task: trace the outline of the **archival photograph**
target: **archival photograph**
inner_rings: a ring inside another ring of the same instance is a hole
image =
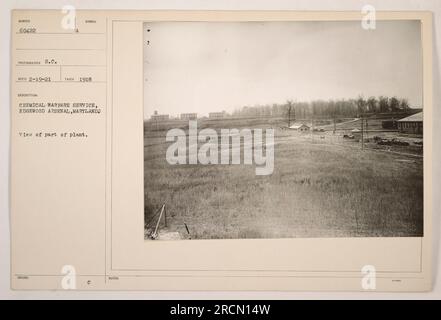
[[[418,20],[376,21],[374,28],[359,21],[214,22],[144,22],[144,111],[144,237],[146,241],[165,240],[310,238],[353,237],[423,237],[423,82],[421,26]]]

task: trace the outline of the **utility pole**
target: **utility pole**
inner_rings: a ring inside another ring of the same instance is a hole
[[[293,107],[293,116],[294,124],[296,121],[296,116],[295,107]]]
[[[333,117],[333,122],[334,126],[333,133],[335,136],[336,130],[336,120],[335,113]]]
[[[294,115],[294,122],[295,120],[295,109],[292,101],[290,100],[287,101],[288,113],[288,129],[291,125],[291,114],[293,111]]]
[[[366,127],[365,125],[366,131],[366,141],[368,138],[368,126],[367,119],[369,118],[366,118]]]
[[[361,121],[361,139],[362,149],[364,149],[364,116],[363,118],[364,113],[364,109],[366,104],[362,96],[360,95],[356,102],[358,109],[358,113],[360,117]]]

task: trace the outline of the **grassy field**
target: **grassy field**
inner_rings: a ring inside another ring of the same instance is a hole
[[[255,165],[169,165],[164,157],[169,143],[165,142],[166,127],[147,126],[145,130],[145,222],[151,221],[156,211],[165,203],[167,211],[167,228],[161,221],[161,229],[171,232],[178,232],[182,238],[202,239],[249,238],[401,236],[421,236],[423,231],[423,168],[422,157],[415,156],[404,147],[396,152],[366,148],[362,151],[358,143],[345,141],[339,136],[334,136],[331,132],[303,135],[293,131],[280,129],[282,124],[247,120],[232,122],[222,121],[201,123],[199,127],[228,128],[274,127],[276,131],[275,144],[275,165],[273,174],[268,176],[255,176]]]

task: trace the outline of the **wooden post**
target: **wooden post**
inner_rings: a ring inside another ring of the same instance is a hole
[[[189,236],[190,241],[191,239],[191,235],[189,231],[189,229],[186,223],[184,221],[184,225]]]
[[[164,213],[165,205],[164,203],[161,208],[161,210],[156,226],[154,231],[151,237],[152,239],[156,239],[158,235],[157,233],[158,231],[160,220],[161,222],[162,214]]]
[[[165,227],[167,227],[167,218],[166,207],[164,203],[164,219]]]

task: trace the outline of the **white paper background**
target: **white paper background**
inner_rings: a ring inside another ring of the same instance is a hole
[[[433,248],[434,290],[429,293],[403,293],[399,294],[377,293],[330,293],[308,292],[181,292],[39,292],[32,291],[24,292],[10,291],[10,284],[9,192],[9,169],[10,99],[9,95],[10,63],[10,9],[56,9],[68,4],[80,9],[125,9],[150,10],[159,9],[204,10],[349,10],[361,10],[362,5],[369,4],[375,6],[377,10],[394,10],[398,11],[415,10],[433,11],[434,51],[433,61],[434,89],[434,137],[441,136],[440,128],[437,124],[441,119],[440,100],[441,102],[440,85],[441,17],[441,0],[372,0],[368,1],[356,0],[245,0],[238,1],[230,0],[188,0],[184,1],[174,0],[128,0],[64,1],[56,0],[24,1],[2,0],[0,4],[0,71],[0,227],[0,299],[95,299],[99,298],[118,299],[254,299],[387,299],[395,298],[404,299],[441,299],[441,280],[440,245],[441,221],[440,217],[441,201],[436,195],[441,194],[440,182],[441,174],[441,144],[439,139],[434,139],[433,152],[433,192],[434,196],[433,211]]]

